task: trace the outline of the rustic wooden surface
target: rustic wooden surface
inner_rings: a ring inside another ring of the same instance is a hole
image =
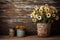
[[[60,40],[60,37],[59,36],[47,37],[43,38],[42,36],[42,38],[37,36],[29,36],[18,38],[20,37],[12,37],[4,36],[0,38],[0,40]]]

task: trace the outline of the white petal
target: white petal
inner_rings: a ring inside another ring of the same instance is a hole
[[[39,17],[36,19],[41,20],[42,19],[41,16],[37,16]]]
[[[47,13],[47,18],[50,18],[51,16],[51,14],[49,13]]]

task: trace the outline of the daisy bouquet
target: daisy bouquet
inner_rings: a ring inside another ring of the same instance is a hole
[[[50,23],[54,21],[54,20],[58,20],[59,18],[58,14],[56,13],[58,12],[56,8],[54,6],[50,6],[47,4],[41,6],[40,7],[36,5],[34,8],[34,9],[31,15],[30,15],[32,19],[33,22],[38,22],[36,23],[40,22],[45,23]]]

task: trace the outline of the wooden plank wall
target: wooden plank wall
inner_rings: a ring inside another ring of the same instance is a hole
[[[14,27],[15,29],[16,25],[24,25],[26,27],[26,30],[27,30],[27,34],[36,34],[36,24],[31,21],[31,19],[29,15],[30,15],[35,5],[39,5],[39,6],[44,4],[49,4],[49,5],[52,5],[55,6],[58,10],[60,12],[60,5],[59,4],[60,4],[60,0],[0,0],[0,30],[1,32],[0,33],[2,35],[4,34],[4,35],[7,35],[8,34],[8,29],[9,29],[9,27]],[[59,23],[55,22],[54,26],[55,25],[55,27],[52,27],[54,29],[51,31],[53,35],[54,34],[53,32],[57,33],[56,32],[59,32],[60,31],[59,29],[59,27],[58,27],[60,22],[58,21]],[[56,23],[57,25],[55,25]],[[60,15],[60,14],[58,13]],[[58,28],[56,29],[56,28]],[[56,26],[57,26],[57,27]],[[57,30],[58,29],[58,30]]]

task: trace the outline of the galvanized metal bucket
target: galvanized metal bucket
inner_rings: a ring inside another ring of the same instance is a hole
[[[41,37],[46,37],[50,35],[50,32],[51,24],[45,23],[37,23],[37,35]]]
[[[17,29],[17,37],[24,37],[25,35],[25,31],[21,29]]]

